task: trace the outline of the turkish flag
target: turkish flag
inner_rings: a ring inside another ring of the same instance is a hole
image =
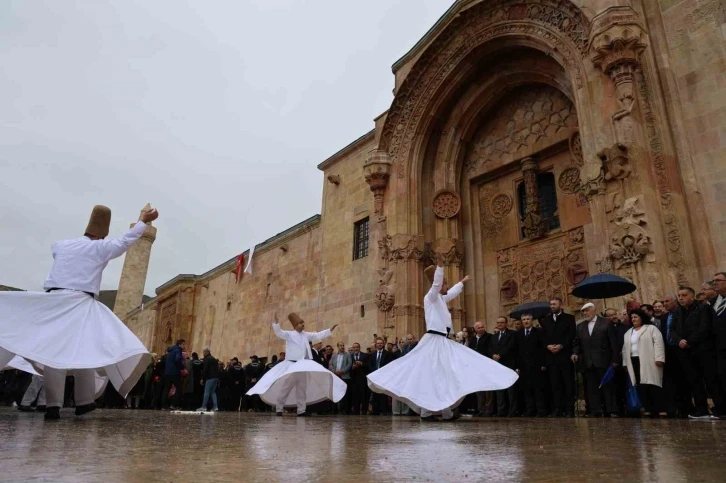
[[[242,268],[244,264],[244,256],[245,255],[241,254],[237,256],[237,259],[235,271],[235,279],[236,283],[238,283],[240,278],[241,278],[242,272]]]

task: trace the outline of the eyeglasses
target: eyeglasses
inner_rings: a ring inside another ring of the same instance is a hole
[[[726,279],[715,279],[711,282],[713,283],[717,283],[726,282]]]

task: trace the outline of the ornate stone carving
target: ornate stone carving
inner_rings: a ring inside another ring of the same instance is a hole
[[[377,307],[383,312],[388,312],[393,306],[395,302],[395,285],[391,281],[395,271],[392,269],[387,270],[383,269],[378,271],[381,278],[379,280],[379,285],[374,294]]]
[[[580,189],[580,168],[573,166],[563,170],[558,179],[558,185],[561,191],[565,194],[576,194]]]
[[[338,175],[329,175],[327,178],[328,181],[336,186],[340,185],[341,179],[342,178]]]
[[[382,258],[391,262],[397,262],[400,260],[412,260],[421,261],[424,254],[424,239],[422,235],[397,234],[392,236],[389,235],[378,242],[379,246],[379,250]]]
[[[580,245],[584,244],[584,227],[579,227],[568,231],[569,239],[569,246],[573,246]]]
[[[631,168],[629,164],[629,159],[627,155],[627,147],[621,144],[615,144],[597,153],[603,164],[605,181],[620,180],[627,178],[631,172]]]
[[[672,204],[672,189],[663,152],[663,143],[653,106],[652,95],[643,71],[639,70],[636,78],[639,90],[643,115],[646,122],[646,131],[648,138],[651,157],[654,167],[661,208],[661,218],[666,236],[666,241],[668,248],[667,254],[670,267],[675,271],[676,279],[680,285],[688,285],[688,279],[685,273],[685,265],[680,232]]]
[[[463,241],[454,239],[445,239],[443,238],[438,240],[437,239],[435,251],[443,254],[444,262],[446,266],[453,264],[460,268],[463,261],[464,255],[463,256],[464,245]]]
[[[637,263],[646,256],[652,261],[652,242],[644,227],[646,223],[645,213],[640,207],[640,197],[627,198],[621,208],[616,211],[614,223],[616,227],[611,236],[609,250],[609,254],[615,269],[620,269],[624,266]]]
[[[490,204],[490,212],[495,218],[500,219],[506,217],[510,213],[513,206],[513,201],[512,197],[508,194],[504,193],[500,193],[493,198]]]
[[[406,172],[405,160],[408,153],[421,119],[428,108],[429,103],[449,76],[471,52],[490,39],[502,37],[526,37],[535,38],[549,47],[553,55],[566,65],[578,88],[582,87],[583,72],[578,57],[584,57],[589,49],[590,24],[588,19],[573,3],[555,0],[494,0],[476,4],[454,18],[436,38],[417,61],[399,89],[388,113],[381,137],[380,148],[388,151],[397,167],[398,177],[404,177]]]
[[[388,153],[382,150],[374,150],[369,153],[364,166],[364,173],[366,181],[374,195],[374,213],[380,217],[383,217],[383,205],[384,193],[388,183],[392,164],[389,158]]]
[[[466,157],[465,168],[471,173],[491,162],[508,157],[514,159],[519,158],[518,153],[526,148],[530,148],[542,140],[551,138],[564,129],[570,129],[578,124],[576,111],[570,100],[560,91],[550,86],[541,85],[532,87],[528,85],[516,89],[507,95],[507,101],[493,113],[491,120],[478,129],[473,138],[472,147]]]
[[[483,239],[490,239],[499,235],[503,228],[503,223],[501,219],[496,217],[492,214],[490,205],[493,199],[498,193],[498,186],[496,181],[485,184],[480,187],[480,215],[481,231]]]
[[[424,318],[424,310],[422,306],[418,305],[397,305],[393,307],[393,313],[394,317],[401,316],[410,316]]]
[[[432,203],[432,210],[437,217],[447,219],[452,218],[457,215],[461,207],[461,200],[458,194],[451,190],[445,189],[437,192],[434,197]]]
[[[516,280],[512,279],[508,279],[502,283],[501,289],[501,294],[503,299],[511,300],[516,298],[519,292],[519,288]]]
[[[539,197],[537,185],[537,163],[531,158],[524,158],[521,162],[524,178],[526,202],[525,203],[525,215],[522,224],[524,228],[524,236],[529,239],[534,239],[542,237],[547,233],[548,229],[546,221],[542,219],[540,214]]]
[[[569,144],[570,158],[573,165],[580,167],[582,167],[584,163],[584,159],[583,155],[582,146],[579,130],[575,130],[571,136],[570,135]]]
[[[598,268],[599,273],[610,273],[612,270],[612,261],[609,255],[596,261],[595,263]]]
[[[593,33],[591,45],[595,53],[592,60],[595,66],[601,68],[603,72],[611,78],[616,88],[617,95],[622,107],[625,111],[630,112],[635,99],[634,95],[635,73],[640,67],[640,56],[647,46],[645,42],[647,35],[641,24],[637,13],[629,7],[611,7],[596,17],[593,24]]]
[[[594,195],[604,195],[606,192],[606,187],[603,168],[602,167],[595,169],[591,169],[589,173],[585,173],[585,176],[581,175],[581,181],[585,178],[585,182],[580,185],[580,194],[585,197],[585,199],[589,201]]]
[[[562,297],[565,305],[569,305],[572,300],[570,293],[573,286],[587,276],[587,262],[585,258],[584,244],[572,245],[572,233],[578,233],[576,228],[568,234],[561,234],[526,245],[522,245],[498,252],[498,263],[500,287],[500,299],[501,309],[506,312],[515,305],[531,301],[542,301],[554,296]]]

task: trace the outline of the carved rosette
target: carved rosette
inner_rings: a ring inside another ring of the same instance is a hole
[[[434,196],[432,203],[432,210],[437,217],[445,219],[453,218],[459,213],[461,206],[461,200],[458,194],[452,190],[446,189],[437,192]]]
[[[364,173],[365,179],[374,195],[374,213],[380,217],[383,217],[383,207],[384,193],[387,186],[390,175],[392,164],[386,151],[382,150],[374,150],[369,152],[364,166]]]
[[[618,98],[624,110],[630,112],[634,101],[635,72],[640,68],[640,55],[647,47],[646,41],[647,34],[641,24],[638,14],[631,7],[612,7],[596,17],[593,22],[593,34],[590,44],[594,54],[592,60],[594,65],[599,68],[610,77],[615,86]]]

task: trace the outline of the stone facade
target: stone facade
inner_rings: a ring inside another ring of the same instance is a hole
[[[573,286],[590,274],[612,271],[635,281],[637,300],[649,301],[680,284],[696,285],[726,265],[726,219],[722,208],[726,191],[726,9],[720,0],[459,0],[394,68],[394,99],[389,110],[374,120],[373,130],[318,166],[326,177],[321,214],[256,247],[253,275],[234,283],[234,259],[201,276],[181,275],[158,289],[156,298],[124,318],[149,347],[159,351],[180,336],[190,340],[194,351],[209,346],[218,357],[268,356],[280,350],[282,344],[269,334],[270,315],[276,310],[281,318],[291,310],[299,311],[313,330],[341,323],[337,341],[369,343],[374,333],[395,337],[424,332],[422,297],[427,287],[421,272],[437,249],[445,254],[449,281],[471,274],[474,279],[451,307],[455,328],[484,319],[491,327],[496,317],[520,303],[561,295],[570,311],[583,302],[569,294]],[[368,218],[369,255],[353,260],[354,224]]]

